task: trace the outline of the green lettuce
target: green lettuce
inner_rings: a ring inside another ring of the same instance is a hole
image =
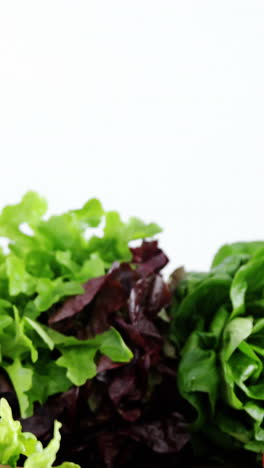
[[[42,445],[33,434],[26,432],[22,432],[22,428],[20,422],[13,419],[11,409],[7,401],[3,398],[1,398],[0,403],[0,463],[3,464],[8,465],[13,468],[16,467],[18,461],[21,455],[27,458],[25,459],[24,468],[51,468],[56,458],[56,455],[59,449],[61,437],[59,431],[61,424],[57,421],[55,422],[54,429],[54,437],[44,449]],[[56,468],[80,468],[79,466],[73,463],[66,462]]]
[[[18,204],[5,207],[0,215],[0,237],[5,238],[8,244],[8,251],[0,250],[0,366],[8,375],[16,392],[22,419],[32,415],[35,402],[44,403],[50,395],[65,391],[74,385],[81,385],[96,374],[96,362],[100,353],[117,362],[127,362],[131,360],[132,354],[117,331],[112,329],[92,340],[81,341],[57,334],[43,324],[43,313],[48,317],[50,309],[63,302],[68,297],[84,293],[83,284],[92,278],[104,275],[114,261],[130,261],[132,256],[129,247],[129,241],[153,236],[161,230],[155,223],[146,224],[134,217],[124,223],[117,212],[105,212],[100,202],[96,199],[91,199],[81,208],[59,215],[47,217],[47,202],[35,192],[28,192]],[[100,229],[101,235],[96,234]]]
[[[178,386],[181,394],[195,410],[192,427],[193,431],[203,433],[210,441],[214,434],[216,443],[225,446],[229,438],[232,447],[242,447],[253,452],[264,453],[264,294],[264,242],[248,242],[223,246],[216,254],[209,273],[187,273],[180,282],[175,292],[171,312],[172,317],[171,338],[175,345],[180,356],[178,371]]]

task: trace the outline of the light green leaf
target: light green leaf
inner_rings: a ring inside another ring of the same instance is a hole
[[[84,262],[82,266],[77,270],[74,273],[74,279],[79,282],[84,283],[90,279],[96,277],[103,276],[105,273],[105,264],[101,258],[96,254],[92,254],[90,258]]]
[[[4,398],[1,398],[0,403],[0,463],[9,465],[15,467],[18,459],[21,454],[25,455],[29,455],[30,453],[37,452],[41,449],[41,444],[37,440],[33,434],[26,433],[22,433],[21,425],[19,421],[14,421],[12,415],[11,409],[7,402]]]
[[[17,358],[11,365],[6,365],[5,369],[8,374],[16,392],[19,404],[21,415],[24,419],[31,413],[31,408],[29,408],[29,400],[26,392],[30,390],[32,386],[32,379],[33,373],[32,369],[23,366]]]
[[[97,350],[96,348],[90,348],[86,346],[80,346],[78,347],[68,348],[63,350],[63,354],[56,362],[58,366],[66,367],[67,371],[67,377],[74,385],[79,386],[83,385],[87,380],[93,378],[96,374],[96,365],[94,360]]]
[[[50,350],[53,350],[54,348],[54,343],[50,337],[46,332],[43,326],[35,321],[29,318],[30,317],[25,317],[25,322],[27,322],[30,326],[42,339],[46,344]]]
[[[42,449],[39,453],[34,453],[29,456],[24,464],[24,468],[51,468],[56,458],[56,455],[59,449],[61,437],[59,431],[61,424],[56,420],[54,428],[54,437],[49,443],[46,448]]]
[[[223,334],[223,338],[221,356],[223,360],[227,361],[238,347],[242,341],[246,339],[251,333],[253,328],[253,317],[247,318],[236,318],[229,322],[225,329]]]
[[[51,335],[55,343],[57,343],[62,355],[56,362],[58,366],[66,367],[67,371],[67,377],[74,384],[78,386],[82,385],[89,379],[93,378],[96,374],[96,365],[95,361],[96,353],[100,351],[102,354],[107,356],[115,362],[128,362],[132,359],[133,355],[132,353],[123,341],[119,333],[112,327],[110,330],[98,335],[94,339],[86,340],[78,340],[73,337],[65,337],[52,330]]]
[[[104,214],[104,211],[102,205],[98,199],[90,199],[89,201],[85,203],[83,207],[79,210],[76,210],[72,211],[80,223],[82,227],[84,229],[88,227],[89,226],[93,227],[97,227],[100,223]]]
[[[3,350],[4,355],[12,359],[20,359],[21,356],[25,356],[30,353],[31,360],[35,363],[38,357],[38,353],[36,348],[33,344],[32,340],[27,336],[24,330],[25,323],[23,317],[22,320],[19,316],[19,313],[16,307],[14,307],[14,320],[12,320],[12,330],[8,329],[9,334],[3,335],[1,340],[2,344]]]
[[[26,222],[30,225],[35,225],[47,211],[47,202],[36,193],[31,191],[26,193],[22,199],[21,202],[15,205],[6,206],[2,211],[0,218],[0,234],[8,237],[12,236],[12,234],[22,223]]]
[[[114,362],[128,362],[133,358],[133,354],[124,342],[119,332],[116,329],[112,328],[101,335],[96,335],[95,341],[99,343],[100,345],[99,349],[102,354],[107,356]]]
[[[82,286],[78,282],[70,281],[66,282],[60,277],[55,280],[51,280],[47,278],[40,278],[37,283],[36,290],[38,293],[38,295],[34,302],[36,306],[40,311],[44,311],[49,309],[53,304],[59,301],[62,297],[78,294],[82,294],[84,291]]]
[[[7,273],[9,281],[9,293],[11,296],[15,296],[21,293],[28,295],[32,295],[35,290],[36,286],[36,279],[34,278],[26,271],[24,261],[18,258],[14,255],[10,254],[6,259],[6,263]]]
[[[10,467],[15,468],[18,460],[22,454],[26,457],[24,468],[51,468],[56,458],[57,453],[59,449],[61,437],[59,431],[61,424],[57,421],[55,421],[53,438],[44,449],[42,445],[32,433],[22,432],[22,428],[19,421],[14,421],[10,407],[7,401],[3,397],[0,401],[0,464],[8,464]],[[66,462],[56,468],[80,468],[79,465],[72,463]]]

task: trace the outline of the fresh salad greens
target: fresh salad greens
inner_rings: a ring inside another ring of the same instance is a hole
[[[117,212],[105,212],[100,202],[95,199],[89,200],[81,209],[73,210],[61,215],[46,217],[47,205],[46,201],[34,192],[28,192],[19,204],[5,207],[0,216],[0,236],[8,240],[8,252],[0,250],[0,366],[8,375],[16,392],[22,418],[31,417],[35,402],[44,403],[50,395],[65,391],[74,385],[81,385],[96,374],[96,359],[99,352],[116,362],[129,362],[133,356],[116,329],[111,328],[95,337],[87,336],[81,340],[77,337],[64,335],[48,327],[50,315],[70,296],[85,294],[85,284],[92,278],[104,276],[114,261],[128,261],[133,257],[128,245],[131,240],[150,237],[161,230],[156,224],[145,224],[137,218],[131,218],[127,223],[123,222]],[[102,235],[95,235],[94,228],[102,227]]]
[[[50,468],[52,467],[59,449],[61,437],[59,431],[61,424],[57,421],[55,422],[54,431],[54,437],[44,449],[42,445],[33,434],[26,432],[22,432],[22,428],[20,422],[13,419],[11,409],[7,401],[3,398],[1,398],[0,403],[0,463],[3,464],[8,465],[13,468],[16,467],[18,461],[21,456],[27,457],[23,468]],[[80,468],[79,465],[69,462],[65,462],[56,468]]]
[[[15,409],[18,402],[22,426],[35,434],[23,432],[19,421],[14,421],[6,399],[0,399],[0,463],[14,467],[25,459],[24,468],[50,468],[55,462],[60,443],[60,423],[53,421],[60,419],[63,425],[63,436],[57,463],[69,458],[78,463],[115,468],[121,466],[189,466],[193,461],[193,453],[188,450],[190,436],[186,421],[192,419],[193,446],[197,452],[204,442],[226,449],[246,449],[250,460],[264,451],[264,242],[242,242],[224,246],[217,252],[209,272],[185,272],[182,268],[173,273],[169,285],[162,277],[162,270],[169,260],[155,240],[144,241],[161,231],[155,223],[147,224],[136,218],[123,222],[117,212],[106,212],[98,200],[89,200],[82,208],[48,218],[46,201],[34,192],[28,192],[17,205],[7,206],[0,215],[0,236],[7,241],[8,249],[0,249],[0,393],[8,398]],[[59,468],[78,468],[76,464],[64,462]],[[131,247],[129,242],[141,238],[141,246]]]
[[[180,355],[177,379],[179,391],[195,410],[195,416],[192,429],[203,433],[208,439],[226,447],[242,447],[253,452],[264,453],[264,287],[264,242],[227,244],[218,251],[213,261],[211,269],[208,273],[187,273],[176,286],[171,312],[173,319],[171,329],[171,337]]]
[[[131,247],[132,261],[119,263],[115,262],[105,275],[88,281],[85,285],[85,294],[70,297],[57,309],[50,314],[49,324],[55,328],[47,331],[49,339],[64,353],[56,362],[67,370],[67,376],[76,385],[70,390],[53,395],[43,405],[35,404],[33,417],[23,420],[23,427],[46,440],[52,437],[53,421],[58,418],[63,424],[63,434],[58,462],[70,459],[84,467],[89,466],[115,468],[136,466],[141,467],[152,467],[161,465],[174,466],[178,463],[182,450],[189,443],[189,436],[183,416],[179,412],[175,374],[175,363],[173,359],[169,359],[164,349],[164,334],[169,324],[160,317],[166,317],[165,309],[171,301],[171,294],[167,284],[162,277],[162,270],[169,260],[164,252],[160,249],[156,240],[142,242],[138,247]],[[133,354],[133,359],[129,362],[120,362],[121,336]],[[95,348],[91,345],[100,346],[100,355],[95,367],[91,365],[90,360],[94,356]],[[86,343],[84,336],[88,330],[92,330],[94,338]],[[36,391],[41,391],[41,385],[35,385]],[[65,336],[70,326],[71,336]],[[14,396],[12,392],[8,396],[12,402]],[[47,378],[43,377],[41,383],[45,384]],[[114,350],[114,337],[117,344]],[[75,339],[82,336],[82,341]],[[88,376],[95,376],[87,381]],[[107,356],[111,353],[111,361]],[[53,385],[57,382],[55,377]]]

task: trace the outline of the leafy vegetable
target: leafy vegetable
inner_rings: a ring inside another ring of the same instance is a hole
[[[51,468],[55,460],[60,444],[60,435],[59,430],[61,426],[60,422],[55,422],[53,438],[44,449],[42,445],[33,434],[26,432],[22,432],[22,428],[20,422],[13,419],[11,409],[7,401],[3,398],[1,398],[0,403],[0,463],[7,464],[11,467],[15,467],[21,455],[25,456],[26,460],[24,464],[24,468]],[[66,462],[56,468],[80,468],[79,466],[73,463]]]
[[[163,333],[168,325],[161,317],[166,317],[165,309],[171,300],[171,294],[160,273],[168,260],[155,241],[143,242],[139,247],[129,248],[129,241],[151,237],[161,230],[155,223],[146,224],[134,217],[125,224],[117,212],[105,212],[97,199],[90,200],[81,209],[46,218],[47,203],[35,193],[29,191],[18,205],[6,207],[0,216],[0,236],[7,238],[9,251],[0,255],[0,341],[1,345],[0,394],[8,399],[16,416],[21,418],[22,427],[39,438],[42,444],[52,440],[44,450],[42,445],[30,455],[23,451],[17,452],[28,455],[25,468],[50,466],[54,462],[59,443],[58,422],[52,439],[54,419],[62,420],[62,445],[55,462],[63,463],[60,468],[71,468],[63,461],[68,457],[85,466],[106,466],[110,468],[130,463],[146,466],[157,460],[174,466],[178,459],[178,453],[189,440],[184,419],[178,412],[179,404],[175,400],[176,389],[175,374],[172,368],[173,357],[167,357]],[[16,463],[18,454],[12,459],[5,457],[4,463]],[[93,229],[100,227],[103,235],[96,235]]]
[[[165,310],[171,299],[171,294],[159,271],[167,264],[167,257],[159,248],[156,241],[142,243],[140,247],[132,249],[132,261],[128,263],[115,263],[104,277],[89,280],[85,285],[85,294],[69,298],[51,313],[48,321],[53,328],[42,327],[54,344],[63,354],[56,363],[67,368],[67,377],[75,383],[76,387],[48,399],[44,405],[36,405],[33,417],[23,420],[23,427],[33,432],[43,440],[51,437],[53,420],[58,417],[63,423],[62,447],[58,458],[58,462],[68,458],[84,466],[102,467],[141,466],[174,466],[179,460],[179,453],[189,440],[189,436],[184,419],[179,413],[180,403],[174,398],[177,393],[175,374],[175,359],[167,355],[163,336],[169,325],[160,317],[166,315]],[[126,364],[127,351],[124,347],[124,341],[133,353],[133,359]],[[100,360],[94,363],[93,357],[95,344],[101,352]]]
[[[238,243],[222,247],[215,256],[211,270],[207,273],[188,273],[183,276],[175,289],[173,303],[170,310],[172,318],[171,337],[180,355],[177,380],[180,393],[196,411],[192,427],[193,431],[199,431],[212,441],[212,434],[218,434],[214,441],[226,448],[227,435],[232,442],[233,449],[241,447],[259,453],[264,453],[264,365],[264,242],[252,242],[250,243]]]
[[[129,362],[133,355],[122,339],[118,331],[111,327],[98,337],[96,329],[86,336],[77,336],[74,340],[67,337],[52,334],[49,325],[51,316],[59,310],[67,297],[78,296],[77,304],[85,304],[94,298],[97,292],[96,287],[86,293],[86,286],[94,278],[98,278],[99,285],[113,261],[129,261],[133,258],[128,244],[132,240],[152,236],[161,230],[155,223],[147,224],[136,218],[132,218],[125,224],[116,212],[105,212],[97,199],[91,199],[80,209],[70,211],[64,214],[46,217],[47,202],[34,192],[28,192],[19,204],[5,207],[0,215],[0,236],[8,239],[8,252],[0,254],[0,340],[1,346],[0,365],[11,381],[19,403],[20,413],[23,418],[32,416],[35,402],[44,403],[50,395],[66,391],[75,385],[81,385],[96,375],[96,367],[99,356],[103,355],[116,362]],[[95,235],[93,229],[101,226],[103,230],[102,236]],[[66,335],[74,334],[74,330],[65,330]]]

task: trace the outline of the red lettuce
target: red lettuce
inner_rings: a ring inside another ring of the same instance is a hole
[[[44,405],[36,404],[33,417],[22,420],[23,429],[34,433],[44,442],[51,438],[54,419],[59,419],[62,423],[62,443],[57,462],[68,458],[84,467],[88,466],[113,468],[122,466],[129,467],[136,463],[139,467],[158,467],[163,463],[169,466],[176,466],[189,439],[185,421],[180,413],[182,403],[177,395],[174,357],[168,357],[164,340],[167,324],[163,317],[166,313],[164,310],[171,301],[171,294],[160,273],[168,260],[166,256],[159,248],[157,242],[143,242],[140,247],[131,249],[133,259],[128,263],[114,263],[108,273],[101,277],[89,280],[84,286],[85,293],[72,297],[43,315],[43,321],[59,332],[82,339],[87,339],[114,327],[118,330],[128,347],[132,350],[134,357],[130,363],[114,363],[104,355],[97,361],[97,375],[80,387],[73,387],[66,392],[50,397]],[[16,398],[4,375],[0,379],[0,389],[16,411]]]

